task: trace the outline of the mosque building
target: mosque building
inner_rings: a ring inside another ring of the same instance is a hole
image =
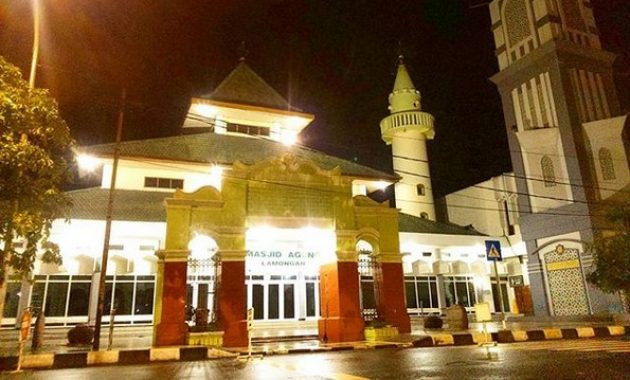
[[[288,333],[307,330],[330,342],[362,340],[365,324],[376,317],[404,332],[410,332],[410,317],[443,312],[449,305],[462,304],[470,311],[476,302],[488,302],[493,310],[516,314],[530,313],[531,305],[523,242],[511,242],[502,232],[490,237],[474,229],[437,221],[431,187],[426,141],[434,136],[434,118],[421,108],[421,98],[401,57],[389,103],[389,113],[380,124],[383,141],[392,147],[394,165],[391,173],[378,170],[295,144],[299,134],[316,116],[294,108],[243,61],[211,93],[192,99],[180,136],[121,142],[115,189],[112,229],[107,268],[104,323],[109,320],[109,309],[115,308],[115,324],[154,325],[154,345],[185,344],[188,331],[188,308],[207,309],[222,331],[224,346],[246,346],[246,309],[254,308],[254,334],[264,334],[266,327],[284,327]],[[61,248],[63,265],[36,263],[32,281],[10,281],[2,325],[12,325],[27,305],[45,311],[47,324],[55,327],[95,321],[105,218],[113,167],[114,143],[81,147],[80,161],[100,178],[98,186],[68,192],[73,202],[69,220],[55,220],[50,239]],[[501,240],[504,260],[497,266],[501,289],[500,293],[486,256],[484,240]],[[370,195],[393,184],[397,209],[371,199]]]

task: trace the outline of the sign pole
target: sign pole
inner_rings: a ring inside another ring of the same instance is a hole
[[[497,261],[502,261],[501,245],[500,241],[494,240],[485,240],[486,252],[486,257],[488,261],[493,261],[496,284],[499,300],[499,305],[502,317],[502,321],[503,329],[507,329],[506,323],[506,319],[503,301],[503,292],[501,287],[498,269]]]
[[[500,280],[498,270],[498,266],[496,258],[494,261],[494,269],[495,273],[496,285],[498,290],[499,300],[500,309],[502,317],[502,325],[504,330],[507,330],[505,315],[503,300],[503,292],[500,284]]]

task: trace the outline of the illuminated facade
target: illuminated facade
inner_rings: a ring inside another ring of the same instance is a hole
[[[313,120],[314,116],[292,108],[243,62],[211,94],[194,99],[180,136],[125,142],[121,144],[108,268],[105,311],[116,307],[116,323],[153,324],[155,345],[184,344],[187,338],[187,305],[209,311],[224,332],[225,346],[245,346],[245,309],[254,307],[255,327],[259,332],[270,326],[316,330],[323,341],[362,340],[365,321],[377,316],[403,332],[410,332],[410,315],[436,313],[457,302],[471,308],[477,301],[488,301],[496,311],[499,301],[492,289],[490,267],[485,259],[484,236],[475,230],[423,218],[415,211],[412,216],[366,196],[399,181],[400,177],[293,144],[298,133]],[[65,262],[60,266],[36,263],[34,283],[11,281],[3,324],[13,324],[20,310],[28,305],[45,310],[48,324],[66,325],[94,320],[105,212],[111,175],[113,144],[84,147],[82,160],[98,170],[92,175],[100,180],[99,186],[68,192],[74,202],[70,222],[56,220],[50,240],[59,244]],[[509,276],[523,276],[517,249],[505,243],[506,261],[499,266],[507,311],[519,312],[515,294],[507,282]]]
[[[600,234],[616,233],[605,220],[602,203],[614,207],[616,202],[626,202],[630,179],[628,148],[628,115],[622,115],[613,78],[613,53],[602,50],[590,0],[493,0],[489,7],[500,72],[491,77],[501,94],[513,169],[516,198],[520,215],[518,222],[529,257],[528,269],[536,314],[562,316],[622,311],[620,295],[605,294],[586,282],[585,278],[594,260],[584,245]]]

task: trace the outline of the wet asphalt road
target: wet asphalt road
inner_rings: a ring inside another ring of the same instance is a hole
[[[563,341],[532,350],[531,343],[500,346],[494,349],[497,358],[491,361],[485,360],[485,350],[475,347],[455,347],[367,350],[267,357],[243,362],[230,359],[207,361],[126,366],[95,367],[78,369],[35,371],[26,371],[20,374],[0,374],[2,379],[43,379],[47,380],[98,379],[132,380],[187,379],[336,379],[350,380],[371,379],[408,379],[431,378],[472,379],[482,378],[508,379],[630,379],[630,352],[589,351],[589,345],[574,349]]]

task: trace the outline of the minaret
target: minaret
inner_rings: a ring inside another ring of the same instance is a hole
[[[380,124],[382,138],[388,145],[392,144],[393,164],[393,169],[402,178],[395,186],[395,193],[396,205],[403,213],[419,217],[435,220],[435,212],[430,175],[426,143],[426,139],[434,139],[434,119],[432,115],[421,111],[421,95],[414,85],[405,66],[401,54],[398,61],[397,73],[393,90],[389,97],[389,105],[390,115],[384,118]]]

